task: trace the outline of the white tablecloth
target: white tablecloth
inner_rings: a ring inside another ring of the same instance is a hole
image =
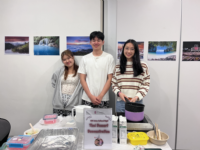
[[[34,125],[35,128],[42,129],[49,129],[64,128],[65,124],[64,118],[63,120],[55,124],[49,125],[42,125],[41,123],[42,119]],[[112,149],[115,150],[125,150],[123,149],[130,150],[134,150],[132,149],[136,146],[129,144],[131,143],[125,144],[127,145],[121,144],[112,143]],[[161,148],[163,150],[172,150],[168,144],[169,143],[164,144],[166,145],[160,146],[155,145],[148,141],[147,145],[144,145],[145,148]],[[81,150],[85,149],[83,147],[83,135],[81,134],[80,133],[77,147],[77,150]]]

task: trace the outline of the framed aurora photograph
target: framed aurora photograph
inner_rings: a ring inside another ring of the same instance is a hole
[[[89,36],[67,36],[66,39],[66,49],[68,49],[73,52],[74,55],[82,56],[92,52],[93,50],[92,51],[92,46],[90,45],[90,41]]]

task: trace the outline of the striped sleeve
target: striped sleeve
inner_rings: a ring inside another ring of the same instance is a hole
[[[137,96],[139,97],[139,100],[143,99],[147,94],[149,90],[150,84],[150,75],[147,64],[145,63],[143,63],[142,66],[144,71],[143,74],[143,80],[140,86],[139,85],[139,89],[136,95]]]
[[[117,65],[114,70],[114,71],[111,83],[112,84],[112,88],[113,92],[117,95],[117,92],[121,91],[120,87],[118,85],[117,74],[116,76]]]

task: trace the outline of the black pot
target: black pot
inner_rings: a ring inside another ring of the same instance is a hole
[[[126,102],[125,106],[125,110],[132,112],[143,112],[144,110],[145,105],[131,102]]]
[[[142,104],[134,103],[127,101],[129,100],[125,98],[126,102],[125,107],[125,115],[128,120],[133,121],[140,121],[144,119],[144,105]]]

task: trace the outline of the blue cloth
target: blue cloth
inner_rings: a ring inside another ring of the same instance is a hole
[[[116,112],[125,112],[125,103],[122,99],[121,101],[116,101]],[[139,101],[136,101],[136,103],[143,104],[143,99]]]

